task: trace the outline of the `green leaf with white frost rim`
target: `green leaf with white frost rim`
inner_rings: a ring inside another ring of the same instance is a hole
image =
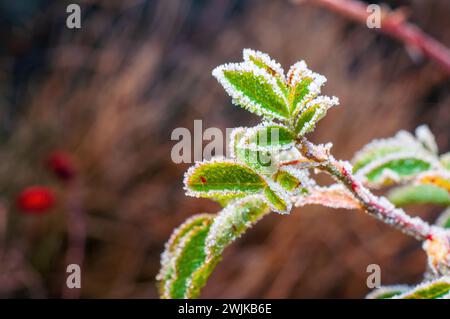
[[[435,224],[446,229],[450,229],[450,208],[447,208],[438,218]]]
[[[445,206],[450,206],[450,195],[448,191],[444,189],[434,185],[428,185],[424,184],[422,185],[408,185],[397,187],[393,189],[389,192],[387,197],[394,205],[399,206],[403,206],[411,204],[433,204]]]
[[[307,65],[304,61],[300,61],[290,67],[287,77],[290,90],[288,99],[291,112],[294,116],[298,114],[301,109],[304,109],[306,102],[315,98],[320,92],[322,85],[326,82],[326,78],[319,74],[315,73],[308,69]]]
[[[401,131],[391,138],[376,140],[368,144],[356,154],[352,161],[353,163],[353,171],[358,177],[362,178],[372,187],[388,185],[394,182],[400,182],[414,177],[423,172],[436,169],[441,169],[441,165],[434,154],[428,149],[424,147],[425,141],[420,142],[408,132]]]
[[[280,124],[272,123],[263,123],[255,127],[247,128],[244,136],[240,140],[238,146],[242,148],[248,148],[252,150],[265,151],[275,151],[281,149],[286,149],[293,146],[295,143],[295,133],[285,126]]]
[[[302,136],[308,133],[313,131],[318,121],[319,121],[325,116],[328,109],[339,104],[338,98],[334,97],[332,98],[321,96],[309,102],[301,109],[299,114],[295,122],[295,131],[298,136]]]
[[[187,288],[185,284],[189,278],[187,268],[191,269],[192,273],[201,266],[201,252],[195,251],[197,256],[187,263],[185,259],[186,249],[198,243],[198,235],[203,234],[205,229],[209,229],[215,215],[205,214],[201,214],[193,216],[187,220],[173,232],[166,246],[161,258],[161,269],[157,277],[159,284],[160,294],[162,298],[183,298],[182,295]],[[181,274],[185,277],[180,278]],[[189,262],[193,263],[188,265]]]
[[[394,297],[402,294],[411,289],[412,288],[406,285],[394,285],[392,286],[384,286],[377,289],[375,289],[369,293],[366,297],[366,299],[390,299]]]
[[[269,119],[277,118],[275,119],[285,120],[289,118],[289,111],[286,98],[277,83],[276,78],[263,69],[255,66],[253,63],[246,62],[242,63],[233,63],[222,65],[214,69],[212,73],[230,96],[233,98],[233,103],[246,109],[255,114],[263,116]]]
[[[270,210],[263,196],[259,195],[251,195],[249,196],[238,200],[228,206],[219,212],[212,225],[206,240],[206,250],[209,256],[213,256],[220,255],[224,249],[252,226],[266,214],[270,212]]]
[[[285,78],[284,71],[280,64],[274,60],[270,58],[270,56],[265,53],[258,51],[250,49],[243,49],[243,58],[245,62],[248,62],[266,71],[276,79],[276,82],[281,92],[286,96],[288,95],[288,89],[285,83]]]
[[[408,132],[404,131],[400,131],[393,137],[375,140],[364,146],[361,150],[357,152],[352,160],[353,168],[353,172],[356,173],[361,169],[373,162],[394,154],[412,154],[417,153],[430,155],[420,142],[418,142],[416,138]]]
[[[268,186],[264,190],[264,195],[270,206],[272,210],[280,214],[287,214],[291,211],[292,207],[292,203],[288,193],[277,183],[268,180]]]
[[[423,283],[419,285],[415,288],[398,296],[394,296],[394,299],[434,299],[449,298],[450,290],[450,277],[442,277],[435,280]]]
[[[233,130],[230,136],[230,144],[229,146],[231,157],[255,170],[259,173],[268,176],[272,175],[276,170],[277,168],[275,164],[272,159],[272,155],[267,151],[257,151],[253,149],[256,148],[240,141],[243,140],[248,128],[244,128],[240,127]]]
[[[232,196],[236,195],[256,193],[261,191],[265,188],[267,184],[263,178],[252,169],[244,165],[234,161],[224,160],[213,160],[201,162],[190,168],[186,174],[184,182],[187,195],[198,197],[212,198],[216,196]]]

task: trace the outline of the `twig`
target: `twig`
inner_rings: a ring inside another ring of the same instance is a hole
[[[335,160],[332,155],[328,154],[327,150],[317,146],[302,138],[298,147],[302,154],[307,158],[320,164],[317,168],[329,174],[340,183],[344,185],[353,195],[357,199],[368,214],[384,222],[421,241],[432,240],[441,240],[443,236],[443,230],[439,227],[430,225],[418,217],[412,217],[407,214],[401,209],[397,208],[383,197],[378,197],[371,193],[358,179],[353,176],[351,166],[349,163]],[[448,241],[448,235],[445,235],[445,241]],[[449,244],[445,243],[446,247]]]
[[[404,15],[394,12],[383,12],[381,19],[381,27],[375,29],[402,42],[405,46],[415,48],[429,58],[433,60],[441,66],[446,73],[450,74],[450,49],[424,32],[419,28],[413,24],[404,21]],[[301,3],[306,2],[320,6],[349,18],[360,23],[365,24],[370,14],[366,9],[368,6],[356,0],[294,0],[295,3]]]

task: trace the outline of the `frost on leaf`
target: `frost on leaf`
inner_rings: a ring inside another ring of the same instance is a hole
[[[283,125],[269,122],[266,122],[252,128],[248,128],[244,137],[240,141],[239,147],[244,148],[248,148],[252,150],[265,151],[275,151],[281,149],[286,149],[293,146],[295,142],[295,134],[290,129]]]
[[[389,299],[398,295],[400,295],[411,289],[412,288],[406,285],[393,285],[391,286],[384,286],[376,289],[367,294],[366,299]]]
[[[270,180],[267,180],[268,186],[264,190],[264,194],[272,210],[280,214],[288,214],[292,207],[292,203],[288,194],[279,184]]]
[[[204,214],[200,214],[192,217],[187,220],[175,230],[167,243],[161,258],[161,269],[157,277],[159,284],[160,294],[162,298],[185,298],[185,296],[190,278],[195,271],[204,263],[206,255],[204,252],[204,242],[206,235],[215,215]],[[196,281],[190,284],[196,285]]]
[[[291,66],[288,72],[287,79],[290,88],[289,101],[291,109],[291,113],[298,114],[300,110],[304,108],[305,102],[314,99],[320,92],[321,88],[326,81],[325,77],[319,74],[315,73],[308,69],[307,65],[304,61],[300,61]]]
[[[435,155],[428,149],[416,138],[410,134],[404,131],[399,131],[394,137],[386,139],[376,140],[368,144],[356,154],[352,161],[353,163],[353,172],[368,184],[373,187],[387,185],[407,179],[415,176],[422,172],[435,169],[441,169],[441,166]]]
[[[229,160],[218,160],[200,162],[189,169],[185,176],[184,183],[188,195],[198,197],[212,198],[218,196],[224,196],[229,197],[238,196],[244,194],[256,193],[262,191],[267,184],[262,177],[250,168],[242,164]]]
[[[335,184],[327,187],[321,187],[317,186],[309,189],[307,193],[296,197],[296,201],[295,206],[299,207],[307,205],[320,205],[332,208],[357,209],[361,209],[361,205],[346,188],[339,184]]]
[[[206,239],[206,249],[208,256],[220,255],[224,249],[228,245],[239,237],[248,229],[252,226],[261,218],[270,211],[268,206],[263,196],[259,195],[250,195],[231,204],[219,212],[212,225],[209,233]]]
[[[318,121],[319,121],[325,116],[328,109],[339,104],[339,100],[335,97],[327,97],[321,96],[317,98],[308,102],[300,109],[300,113],[297,118],[295,124],[295,131],[297,135],[302,136],[309,132],[313,131]]]
[[[434,299],[449,298],[450,288],[450,277],[444,277],[446,276],[434,280],[426,282],[419,285],[413,289],[402,294],[392,297],[395,299]]]
[[[280,64],[274,60],[270,58],[270,56],[265,53],[258,51],[250,49],[243,49],[243,57],[244,61],[254,64],[255,66],[265,70],[271,75],[275,77],[278,86],[285,96],[288,94],[288,90],[285,82],[286,82],[284,71]]]
[[[277,119],[284,120],[289,118],[289,111],[285,95],[277,83],[277,78],[264,69],[256,66],[253,63],[247,62],[241,63],[231,63],[222,65],[214,69],[212,73],[230,96],[232,97],[234,104],[238,105],[246,109],[255,114],[263,116],[269,119]]]
[[[438,218],[435,224],[438,226],[448,229],[450,229],[450,208],[447,208]],[[449,205],[450,207],[450,204]]]

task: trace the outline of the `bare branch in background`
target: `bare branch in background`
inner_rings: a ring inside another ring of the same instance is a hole
[[[402,42],[407,47],[416,49],[424,55],[439,64],[446,73],[450,74],[450,49],[424,32],[419,28],[413,24],[406,22],[403,13],[395,12],[388,12],[384,11],[382,15],[381,20],[381,28],[375,29]],[[370,14],[367,10],[367,5],[357,0],[294,0],[294,3],[308,3],[323,7],[329,10],[340,14],[352,20],[365,24]]]

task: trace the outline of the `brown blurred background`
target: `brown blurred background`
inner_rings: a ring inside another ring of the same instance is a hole
[[[311,138],[315,142],[333,141],[335,157],[350,159],[353,153],[373,138],[390,136],[399,129],[411,130],[425,122],[436,135],[441,152],[448,151],[450,144],[450,80],[436,64],[412,55],[399,43],[337,15],[309,5],[293,5],[289,1],[257,0],[173,0],[87,1],[0,0],[0,297],[60,297],[66,276],[68,211],[74,210],[87,232],[82,277],[81,296],[89,298],[157,298],[154,276],[159,268],[159,257],[172,230],[190,215],[201,212],[216,212],[220,207],[211,201],[185,197],[182,188],[183,173],[190,165],[173,163],[170,158],[172,130],[177,127],[193,128],[193,119],[202,119],[204,127],[224,128],[257,124],[257,117],[232,105],[229,98],[211,75],[211,71],[217,64],[240,60],[243,48],[250,47],[269,53],[286,67],[303,58],[311,68],[329,78],[323,93],[340,97],[341,106],[330,111]],[[425,258],[419,243],[359,212],[335,211],[314,206],[294,210],[290,216],[270,215],[228,249],[201,297],[220,298],[361,298],[368,292],[366,266],[373,263],[381,265],[383,284],[414,283],[420,280],[425,267]],[[409,19],[450,47],[450,2],[446,0],[384,1],[393,8],[404,6],[409,9]],[[35,184],[47,185],[56,191],[57,205],[50,213],[34,216],[23,215],[15,206],[15,198],[22,188]],[[73,156],[79,177],[76,189],[56,180],[43,164],[53,150],[63,150]],[[72,2],[81,4],[83,25],[79,31],[66,29],[66,5]],[[440,209],[432,207],[410,207],[408,213],[433,221]]]

